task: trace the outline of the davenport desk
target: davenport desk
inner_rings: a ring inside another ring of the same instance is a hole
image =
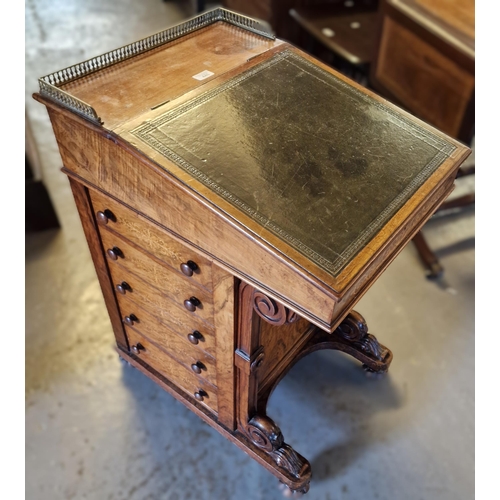
[[[294,363],[307,354],[320,349],[337,349],[356,357],[369,372],[386,372],[393,354],[369,333],[363,317],[352,308],[452,190],[456,172],[470,150],[354,83],[290,45],[273,37],[254,20],[218,8],[170,29],[40,79],[40,91],[34,98],[46,105],[75,198],[110,317],[120,356],[145,374],[279,478],[293,491],[308,491],[311,474],[310,463],[289,445],[265,408],[270,394]]]

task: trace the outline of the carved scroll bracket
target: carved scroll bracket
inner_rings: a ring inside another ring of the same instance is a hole
[[[300,318],[297,314],[263,293],[255,290],[252,297],[254,311],[263,319],[269,323],[278,326],[288,323],[294,323]]]
[[[270,417],[264,416],[256,415],[247,424],[245,431],[252,443],[269,454],[280,468],[284,469],[294,477],[298,479],[304,479],[304,484],[300,488],[303,492],[307,492],[309,485],[309,480],[311,473],[311,468],[309,462],[300,455],[291,447],[284,442],[284,438],[280,429]]]
[[[333,333],[338,335],[350,343],[354,347],[358,349],[370,358],[378,362],[384,362],[388,360],[389,356],[393,357],[390,352],[385,346],[381,345],[375,336],[368,333],[368,328],[365,320],[362,315],[355,311],[351,311]]]

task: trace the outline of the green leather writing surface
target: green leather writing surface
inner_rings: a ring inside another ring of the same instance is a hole
[[[400,114],[290,51],[283,52],[182,105],[135,129],[133,133],[260,224],[333,275],[337,275],[345,266],[370,240],[451,153],[455,146],[408,120]]]

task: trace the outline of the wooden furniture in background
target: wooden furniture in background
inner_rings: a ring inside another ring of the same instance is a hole
[[[328,3],[311,7],[299,7],[291,9],[289,14],[301,27],[301,36],[297,37],[296,43],[309,53],[317,57],[349,77],[361,83],[366,80],[369,72],[369,66],[373,56],[378,23],[378,0],[349,0],[341,2]]]
[[[289,369],[303,356],[318,349],[337,349],[356,357],[369,372],[387,372],[393,354],[368,332],[364,318],[352,308],[451,191],[457,170],[470,150],[373,94],[294,47],[268,34],[257,22],[222,9],[216,9],[159,34],[42,78],[35,98],[47,106],[64,165],[71,184],[111,320],[120,356],[135,366],[294,490],[307,492],[311,475],[310,463],[286,442],[278,426],[266,412],[268,397]]]
[[[289,14],[290,9],[310,9],[334,7],[342,6],[346,3],[356,2],[356,4],[371,2],[374,0],[256,0],[252,1],[244,0],[223,0],[224,7],[248,16],[252,16],[268,23],[277,37],[295,44],[300,43],[300,35],[297,29],[296,23],[291,20]]]
[[[475,86],[475,0],[383,0],[381,4],[379,36],[375,59],[371,67],[370,83],[380,93],[417,116],[453,137],[470,145],[474,132]],[[443,268],[421,234],[414,241],[420,256],[429,271],[429,277],[434,278],[442,274]],[[440,210],[470,205],[475,199],[472,193],[441,205]],[[459,172],[461,176],[474,174],[474,167]]]
[[[417,116],[453,137],[467,143],[472,140],[474,120],[475,57],[474,42],[474,0],[383,0],[381,7],[380,35],[376,59],[372,67],[371,84],[378,90]]]

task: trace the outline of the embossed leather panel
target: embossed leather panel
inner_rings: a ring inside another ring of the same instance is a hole
[[[213,89],[135,129],[134,134],[333,275],[337,275],[347,264],[375,235],[452,152],[455,146],[413,123],[383,104],[369,97],[291,51],[284,51]]]

